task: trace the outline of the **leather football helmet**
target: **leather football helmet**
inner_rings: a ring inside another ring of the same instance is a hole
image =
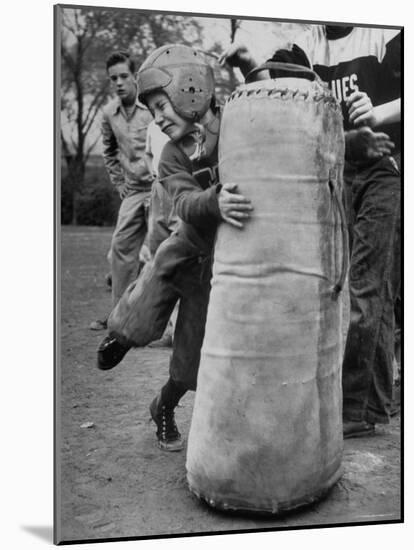
[[[188,46],[176,44],[171,44],[159,48],[152,52],[140,68],[137,75],[138,91],[138,99],[146,105],[146,97],[150,92],[161,91],[167,95],[175,111],[186,120],[197,121],[205,114],[209,107],[214,93],[214,77],[212,67],[205,61],[203,53]]]

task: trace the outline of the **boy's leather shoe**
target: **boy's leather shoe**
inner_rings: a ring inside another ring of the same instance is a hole
[[[127,352],[129,351],[130,347],[127,347],[119,343],[115,338],[110,336],[106,336],[101,343],[98,348],[97,355],[97,367],[101,370],[107,370],[111,369],[120,363]]]
[[[171,409],[162,404],[161,396],[157,396],[152,402],[150,406],[150,413],[153,420],[157,426],[157,432],[158,444],[161,449],[167,451],[181,451],[184,447],[180,432],[178,430],[174,416],[174,409]]]

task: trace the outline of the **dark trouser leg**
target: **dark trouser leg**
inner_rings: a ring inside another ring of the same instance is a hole
[[[353,229],[353,243],[351,259],[350,284],[351,316],[343,363],[343,410],[344,420],[362,421],[386,423],[389,418],[389,410],[392,397],[392,366],[394,346],[394,306],[399,286],[400,276],[400,176],[389,160],[385,158],[371,167],[360,172],[353,182],[352,189],[355,218]]]
[[[128,287],[112,312],[108,321],[109,334],[115,337],[123,344],[137,347],[144,346],[161,337],[177,301],[180,297],[179,290],[173,282],[174,274],[180,267],[181,258],[179,245],[175,236],[170,236],[159,248],[153,260],[146,265],[137,280]]]
[[[188,271],[180,282],[180,301],[173,342],[173,351],[170,363],[170,377],[176,382],[190,390],[196,390],[197,378],[201,348],[203,342],[210,290],[210,283],[211,273],[209,261],[207,258],[204,265],[200,264]]]
[[[169,378],[166,384],[162,387],[161,392],[161,403],[170,410],[176,407],[181,399],[187,391],[187,388],[180,383],[175,381],[171,378]]]
[[[159,396],[155,398],[150,407],[152,417],[157,426],[157,435],[160,448],[169,451],[182,450],[182,439],[175,423],[174,409],[188,389],[195,390],[200,357],[200,352],[204,336],[206,316],[210,289],[210,282],[211,272],[209,259],[204,259],[204,262],[191,261],[180,267],[175,274],[173,284],[177,291],[180,298],[177,322],[173,342],[173,351],[170,363],[170,378],[162,388]]]
[[[349,247],[350,253],[352,250],[353,236],[352,231],[355,221],[355,212],[353,208],[352,201],[352,183],[356,176],[356,170],[353,166],[348,163],[345,163],[344,174],[343,199],[344,206],[346,211],[348,232],[349,243]]]
[[[179,219],[173,214],[173,205],[172,200],[169,195],[157,178],[153,183],[152,188],[148,227],[148,245],[151,256],[154,256],[159,247],[172,233],[179,226]],[[175,326],[177,308],[177,304],[169,321],[162,340],[157,342],[168,345],[171,341]]]

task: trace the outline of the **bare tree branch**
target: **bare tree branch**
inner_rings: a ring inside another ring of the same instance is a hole
[[[105,101],[107,96],[107,91],[108,87],[106,83],[92,101],[89,106],[83,122],[82,128],[85,132],[87,134],[92,125],[95,118]]]
[[[72,157],[68,143],[63,134],[63,132],[61,128],[60,135],[61,137],[62,151],[67,163],[68,165],[70,161],[69,159]]]
[[[237,19],[232,18],[231,20],[230,18],[231,32],[231,42],[234,42],[235,36],[236,33],[241,24],[241,21]]]
[[[64,10],[63,13],[62,22],[62,26],[73,35],[76,36],[76,28],[71,24],[69,15],[67,14],[69,13]]]
[[[104,102],[104,98],[101,103],[97,105],[96,106],[94,111],[93,114],[90,115],[88,124],[84,130],[84,135],[86,136],[89,132],[101,108]]]

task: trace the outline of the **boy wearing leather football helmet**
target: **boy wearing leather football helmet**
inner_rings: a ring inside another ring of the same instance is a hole
[[[163,148],[158,167],[160,181],[172,198],[175,210],[180,220],[179,228],[160,245],[152,262],[134,284],[128,288],[109,318],[109,334],[98,349],[98,367],[104,370],[116,366],[132,346],[144,346],[162,335],[175,304],[179,301],[179,308],[170,363],[170,377],[150,406],[151,415],[157,427],[157,436],[160,448],[169,451],[177,451],[183,449],[183,441],[175,423],[174,409],[187,390],[195,390],[209,297],[213,248],[218,222],[224,221],[238,228],[249,218],[252,207],[249,200],[238,193],[235,185],[230,183],[222,185],[218,182],[218,143],[220,124],[220,112],[215,106],[213,72],[201,52],[187,46],[173,44],[159,48],[147,58],[138,73],[139,100],[149,108],[157,124],[170,139]]]

